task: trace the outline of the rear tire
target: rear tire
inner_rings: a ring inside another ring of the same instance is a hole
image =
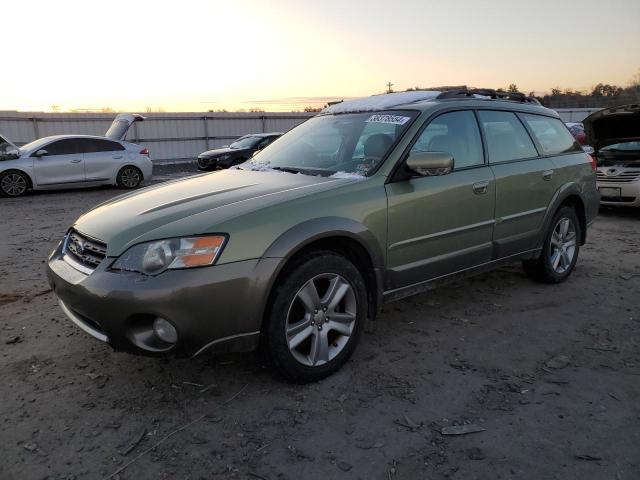
[[[356,346],[367,316],[367,291],[362,275],[347,258],[329,251],[316,251],[295,262],[275,287],[263,339],[269,358],[280,374],[290,381],[297,383],[307,383],[319,380],[337,371],[350,357]]]
[[[582,238],[581,225],[573,208],[566,206],[559,209],[554,216],[546,235],[541,254],[537,259],[523,260],[523,267],[527,275],[537,281],[553,284],[563,282],[570,276],[578,259],[580,238]]]
[[[141,184],[143,180],[143,176],[141,171],[137,167],[131,166],[125,166],[118,172],[117,179],[117,183],[118,187],[125,189],[133,189],[138,188]]]
[[[5,197],[18,197],[24,195],[30,187],[29,179],[26,174],[14,170],[5,172],[0,175],[0,196]]]

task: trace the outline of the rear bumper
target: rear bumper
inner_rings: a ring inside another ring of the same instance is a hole
[[[89,275],[76,270],[63,259],[59,247],[49,258],[47,269],[49,283],[60,301],[61,308],[70,320],[92,336],[108,343],[116,350],[149,355],[170,353],[191,356],[207,350],[218,352],[251,350],[257,346],[262,319],[262,309],[266,300],[269,279],[280,259],[249,260],[203,268],[167,271],[155,277],[148,277],[133,273],[118,273],[106,269],[113,259],[107,258]],[[158,317],[168,320],[178,331],[178,342],[173,346],[159,348],[152,329],[153,321]]]

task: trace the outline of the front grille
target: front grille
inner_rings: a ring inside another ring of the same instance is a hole
[[[91,269],[95,269],[106,256],[106,244],[88,237],[72,229],[68,234],[65,243],[65,253],[69,255],[72,259],[78,262],[84,266]]]
[[[596,178],[598,182],[603,183],[629,183],[640,179],[640,170],[625,170],[615,175],[608,175],[605,173],[611,169],[605,169],[604,171],[598,170],[596,173]]]

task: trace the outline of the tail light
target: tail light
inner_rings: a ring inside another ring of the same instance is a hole
[[[596,160],[594,156],[590,154],[587,154],[591,167],[594,172],[597,170],[597,164]]]
[[[149,156],[149,152],[148,148],[144,148],[139,152],[142,156],[143,155]]]

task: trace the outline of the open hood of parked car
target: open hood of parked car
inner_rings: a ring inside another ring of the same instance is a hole
[[[0,160],[4,159],[12,154],[17,155],[19,151],[19,148],[2,134],[0,134]]]
[[[124,140],[129,129],[132,124],[137,121],[143,121],[147,118],[137,114],[121,113],[116,116],[110,127],[106,132],[105,137],[117,140]]]
[[[589,115],[583,122],[585,128],[586,138],[586,143],[592,146],[597,151],[602,148],[614,144],[635,141],[640,141],[640,104],[634,104],[604,109]]]

